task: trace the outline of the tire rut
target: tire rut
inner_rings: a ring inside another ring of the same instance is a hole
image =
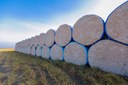
[[[55,79],[50,76],[47,70],[45,70],[46,76],[47,81],[48,79],[48,84],[51,85],[57,85],[57,83]]]
[[[70,77],[73,81],[75,84],[75,85],[86,85],[84,84],[83,84],[82,79],[77,73],[70,74],[72,73],[68,72],[68,70],[64,69],[64,68],[57,64],[52,64],[55,66],[63,70],[66,74],[70,76]]]
[[[32,69],[36,71],[36,76],[38,77],[36,78],[40,78],[40,74],[43,74],[45,77],[47,81],[48,85],[57,85],[57,83],[55,79],[49,75],[48,71],[46,71],[48,70],[42,67],[42,69],[40,65],[40,67],[35,66],[37,65],[31,65],[33,66]],[[40,83],[37,85],[42,85]],[[39,70],[40,68],[40,72]],[[38,69],[37,70],[37,68],[38,68]],[[38,79],[37,79],[37,80],[38,80]]]

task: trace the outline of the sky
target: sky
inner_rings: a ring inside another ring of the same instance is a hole
[[[57,29],[58,27],[63,24],[68,24],[71,26],[73,26],[76,21],[80,18],[85,15],[91,14],[95,14],[103,18],[104,22],[112,11],[127,0],[0,0],[0,48],[7,47],[15,47],[15,43],[25,39],[30,38],[41,33],[45,33],[50,29],[58,30]]]

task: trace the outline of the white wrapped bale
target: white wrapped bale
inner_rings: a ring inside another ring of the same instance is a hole
[[[30,37],[28,40],[27,38],[27,47],[30,47],[31,39]]]
[[[39,36],[37,34],[34,38],[34,45],[36,48],[39,44]]]
[[[36,56],[42,56],[41,47],[39,46],[37,46],[36,51]]]
[[[56,32],[55,41],[58,45],[63,46],[65,46],[71,41],[72,37],[71,38],[72,34],[72,30],[70,26],[66,24],[65,24],[63,25],[62,25],[58,28]]]
[[[26,54],[30,55],[31,54],[30,50],[31,52],[31,47],[27,47],[26,50]]]
[[[128,1],[125,2],[125,3],[120,6],[115,10],[111,13],[107,20],[106,26],[107,30],[106,28],[107,31],[107,35],[108,33],[109,37],[113,38],[113,39],[123,43],[128,44]]]
[[[25,42],[24,53],[26,54],[30,54],[30,42],[29,44],[30,39],[26,39]]]
[[[30,50],[31,46],[30,45],[31,40],[30,37],[27,41],[27,54],[30,54]]]
[[[39,36],[39,44],[41,47],[44,46],[45,42],[46,34],[45,33],[41,33]]]
[[[70,43],[65,47],[64,52],[64,60],[67,62],[73,63],[78,65],[82,65],[87,64],[87,50],[85,46],[84,48],[84,46],[79,44],[75,42],[72,42]]]
[[[97,67],[103,70],[108,72],[112,72],[114,73],[123,75],[128,76],[128,46],[123,45],[112,41],[107,40],[103,40],[93,45],[89,50],[88,58],[90,66],[93,67]]]
[[[31,49],[31,55],[35,56],[36,51],[34,46],[32,46]]]
[[[42,57],[45,58],[49,59],[50,57],[50,48],[44,45],[42,49]]]
[[[49,47],[50,47],[54,44],[55,38],[55,31],[53,29],[49,29],[51,30],[48,30],[46,34],[45,45]]]
[[[63,52],[63,48],[60,46],[56,44],[54,44],[51,48],[50,53],[51,59],[54,60],[63,60],[63,55],[64,57]]]
[[[104,29],[104,23],[102,19],[103,18],[98,17],[100,16],[94,15],[88,15],[84,16],[77,21],[74,25],[73,30],[73,38],[75,41],[84,45],[90,45],[94,43],[102,37]]]
[[[34,44],[34,37],[30,38],[30,46],[31,48]]]

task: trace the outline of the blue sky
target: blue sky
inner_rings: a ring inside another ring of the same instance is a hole
[[[9,18],[13,18],[22,20],[31,21],[35,21],[40,22],[38,21],[48,22],[54,18],[56,18],[56,15],[58,15],[66,13],[73,12],[73,11],[78,9],[82,6],[80,5],[85,5],[85,3],[88,4],[89,0],[0,0],[0,19],[3,19],[9,17]]]
[[[24,39],[29,38],[33,36],[38,35],[43,32],[45,33],[47,30],[52,29],[56,30],[61,24],[68,24],[72,26],[73,26],[74,23],[81,17],[88,14],[95,14],[100,16],[105,20],[112,11],[121,4],[127,0],[0,0],[0,47],[14,47],[16,42],[20,41]]]

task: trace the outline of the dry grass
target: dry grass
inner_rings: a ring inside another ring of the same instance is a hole
[[[36,57],[20,53],[12,51],[9,50],[8,52],[4,51],[1,52],[0,59],[0,66],[2,66],[1,69],[3,66],[3,70],[5,70],[5,72],[2,72],[2,70],[0,70],[0,78],[2,85],[127,85],[128,83],[128,78],[113,74],[105,72],[102,71],[96,68],[92,68],[85,66],[78,66],[73,64],[67,63],[60,61],[55,61],[39,58],[41,57]]]
[[[0,52],[5,52],[14,51],[14,48],[0,48]]]

